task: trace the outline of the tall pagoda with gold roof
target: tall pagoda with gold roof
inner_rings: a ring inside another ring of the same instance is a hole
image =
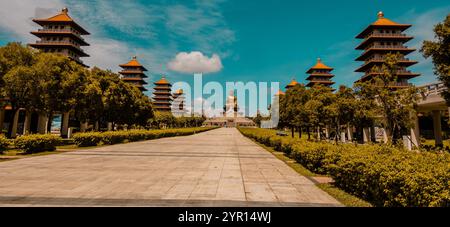
[[[167,80],[164,75],[160,80],[154,83],[155,87],[154,86],[153,98],[154,102],[153,103],[153,108],[157,111],[164,112],[171,111],[172,96],[171,89],[172,86],[168,80]]]
[[[121,75],[121,79],[125,82],[133,85],[137,87],[143,92],[147,91],[147,89],[143,86],[147,84],[147,82],[143,79],[147,77],[144,72],[148,70],[147,69],[139,63],[136,56],[134,56],[132,60],[125,64],[119,65],[123,70],[119,72]]]
[[[330,72],[334,69],[322,63],[322,62],[320,58],[318,58],[316,65],[309,69],[307,72],[309,75],[306,80],[310,82],[305,86],[309,87],[313,87],[315,85],[321,85],[329,87],[331,87],[334,83],[331,79],[335,76]]]
[[[35,43],[29,45],[44,52],[57,53],[64,55],[84,66],[83,61],[79,58],[84,57],[89,57],[89,55],[85,53],[81,47],[89,45],[82,36],[91,34],[75,22],[68,14],[68,9],[64,8],[59,14],[47,19],[33,19],[33,21],[43,27],[30,33],[41,39]]]
[[[421,75],[407,70],[408,67],[418,63],[405,57],[416,50],[403,45],[414,38],[403,33],[406,30],[412,26],[408,24],[400,24],[385,18],[383,12],[379,12],[377,21],[367,27],[364,31],[359,34],[356,38],[363,39],[362,43],[355,48],[358,50],[364,50],[361,56],[356,59],[356,61],[362,61],[365,63],[355,71],[360,72],[365,74],[358,80],[364,82],[372,79],[373,77],[383,75],[381,67],[385,62],[385,56],[389,53],[399,53],[401,57],[398,60],[399,67],[396,73],[397,81],[392,84],[392,88],[401,88],[409,86],[408,80]]]

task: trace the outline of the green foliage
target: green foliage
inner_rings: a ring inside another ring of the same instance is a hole
[[[434,67],[434,72],[444,84],[448,87],[450,87],[450,13],[443,22],[436,25],[434,29],[435,35],[435,41],[424,41],[423,46],[421,50],[425,58],[431,57],[433,61]],[[448,105],[450,105],[450,91],[444,91],[443,94],[446,100]]]
[[[73,135],[73,139],[76,145],[80,147],[84,147],[95,146],[101,142],[103,137],[101,133],[99,132],[89,132],[85,133],[77,133]]]
[[[9,140],[2,135],[0,133],[0,154],[7,149],[10,144]]]
[[[47,134],[43,135],[28,135],[19,137],[14,140],[14,146],[18,149],[20,149],[27,153],[35,153],[49,151],[53,151],[57,148],[55,147],[61,144],[62,140],[59,136]]]
[[[377,206],[398,207],[450,207],[450,154],[428,152],[420,153],[412,152],[385,145],[370,145],[358,146],[346,144],[342,145],[332,145],[328,143],[318,143],[300,139],[288,139],[276,136],[274,130],[241,128],[240,130],[244,135],[254,139],[261,143],[270,146],[270,141],[281,141],[283,147],[290,150],[291,156],[298,162],[313,172],[323,174],[329,174],[335,181],[336,186],[350,193],[366,200]],[[271,145],[279,146],[278,142]]]
[[[394,54],[390,53],[385,56],[385,64],[379,69],[373,69],[382,73],[380,76],[373,77],[371,80],[365,82],[359,81],[355,86],[357,96],[361,101],[375,104],[370,107],[374,114],[374,116],[380,116],[374,119],[385,129],[389,143],[395,143],[397,139],[401,139],[402,131],[413,128],[413,116],[416,116],[415,108],[419,99],[418,92],[419,90],[412,85],[401,89],[395,89],[396,84],[400,82],[395,73],[399,70],[398,61],[405,57],[398,53]]]
[[[78,133],[74,134],[73,139],[76,145],[80,147],[96,146],[100,144],[110,145],[122,143],[129,141],[130,142],[158,139],[160,138],[180,136],[185,136],[207,131],[214,128],[183,128],[181,129],[176,129],[154,130],[140,130],[118,131],[102,132],[104,133],[96,132]]]

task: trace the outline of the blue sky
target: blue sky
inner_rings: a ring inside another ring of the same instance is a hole
[[[181,52],[199,51],[204,55],[207,64],[217,64],[217,61],[207,61],[214,55],[220,59],[221,66],[205,77],[207,81],[279,81],[283,87],[294,77],[300,82],[304,82],[306,70],[313,65],[319,56],[326,64],[335,68],[337,85],[342,84],[350,86],[361,75],[353,72],[361,63],[353,61],[361,53],[353,48],[360,42],[354,38],[362,30],[377,19],[377,11],[383,11],[386,17],[399,23],[409,23],[414,25],[407,33],[417,37],[407,45],[419,49],[423,39],[433,39],[433,25],[443,20],[450,11],[450,2],[446,0],[347,0],[343,1],[325,0],[306,1],[286,0],[178,0],[95,1],[81,0],[34,0],[12,1],[1,0],[0,5],[0,45],[13,41],[31,42],[36,39],[28,32],[37,28],[30,20],[35,17],[49,17],[59,12],[62,7],[67,6],[72,17],[92,33],[87,39],[92,45],[85,50],[92,56],[84,61],[92,66],[96,65],[118,71],[118,65],[126,62],[135,54],[149,70],[149,83],[159,79],[161,74],[166,74],[171,81],[192,81],[192,74],[176,72],[166,65]],[[424,75],[411,81],[418,84],[436,81],[430,61],[424,60],[418,51],[409,57],[421,62],[410,69]]]

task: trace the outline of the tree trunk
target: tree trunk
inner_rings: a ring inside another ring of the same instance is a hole
[[[385,131],[387,140],[386,143],[388,144],[392,144],[393,140],[393,130],[391,128],[387,127],[386,126]]]
[[[15,138],[16,136],[17,128],[17,124],[15,124],[16,116],[17,115],[19,114],[19,108],[13,108],[12,110],[12,114],[10,116],[8,131],[8,138]]]
[[[31,119],[31,115],[32,115],[31,111],[27,110],[24,111],[26,111],[25,114],[25,118],[23,131],[23,135],[28,135],[30,133]]]
[[[299,135],[299,139],[303,138],[302,137],[302,129],[300,126],[298,129]]]
[[[310,129],[309,125],[307,128],[308,141],[309,140],[311,140]]]
[[[47,133],[51,133],[51,128],[53,120],[53,113],[50,113],[48,116],[47,129]]]
[[[293,139],[295,136],[295,129],[292,125],[291,130],[291,135]]]

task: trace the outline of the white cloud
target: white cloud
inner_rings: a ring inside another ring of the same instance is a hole
[[[216,54],[213,54],[211,58],[210,58],[202,53],[197,51],[188,53],[184,52],[178,53],[174,59],[168,63],[168,68],[173,71],[184,73],[212,73],[220,71],[223,67],[220,57]]]
[[[65,6],[61,0],[28,0],[12,1],[2,0],[0,3],[0,15],[2,16],[0,20],[0,29],[1,29],[10,34],[11,38],[21,41],[28,42],[34,39],[32,35],[29,32],[37,28],[36,24],[31,20],[34,18],[38,18],[44,16],[50,12],[50,14],[54,13],[55,14]]]

